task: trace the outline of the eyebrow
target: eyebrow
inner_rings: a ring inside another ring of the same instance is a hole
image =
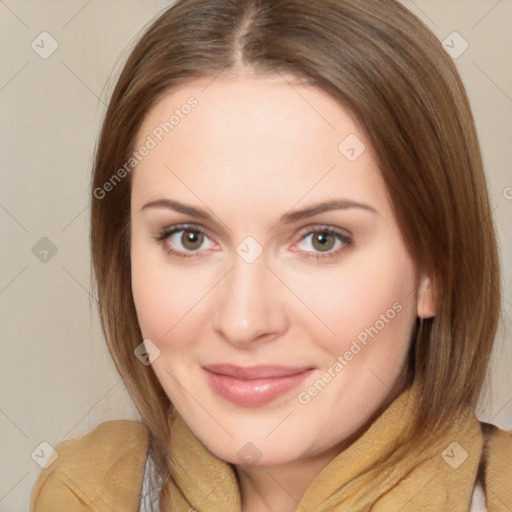
[[[310,217],[326,212],[334,210],[360,209],[377,214],[379,213],[370,205],[346,199],[336,199],[322,202],[316,204],[302,209],[286,212],[275,225],[280,225],[291,224]],[[152,208],[169,209],[200,219],[213,220],[212,216],[204,210],[170,199],[158,199],[145,204],[140,211]]]

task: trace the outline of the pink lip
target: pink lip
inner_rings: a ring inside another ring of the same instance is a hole
[[[310,368],[297,368],[274,366],[256,366],[243,368],[228,364],[218,364],[202,367],[205,372],[210,386],[218,394],[229,401],[243,407],[255,407],[263,405],[294,388],[308,376],[314,370]]]

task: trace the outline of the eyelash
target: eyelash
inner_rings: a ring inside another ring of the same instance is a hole
[[[334,236],[343,243],[342,247],[332,252],[323,253],[318,251],[314,256],[310,254],[314,251],[298,251],[300,256],[306,259],[326,260],[333,259],[354,246],[353,239],[337,229],[327,226],[320,226],[316,228],[306,231],[302,231],[300,241],[302,241],[312,234],[324,233],[329,234]],[[166,252],[174,258],[182,260],[190,258],[199,258],[206,257],[206,255],[200,255],[201,251],[193,252],[189,254],[174,250],[164,243],[171,235],[181,231],[189,231],[202,234],[210,238],[207,231],[201,226],[184,224],[166,228],[159,232],[154,238],[159,244],[163,245]]]

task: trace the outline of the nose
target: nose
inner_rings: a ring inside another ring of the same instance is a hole
[[[285,304],[285,287],[268,267],[264,252],[251,264],[234,253],[233,266],[218,286],[213,318],[213,329],[231,345],[241,348],[250,348],[257,345],[261,342],[268,342],[279,338],[288,329],[288,320]]]

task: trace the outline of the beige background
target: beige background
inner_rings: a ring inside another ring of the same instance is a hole
[[[108,354],[99,329],[94,300],[89,295],[88,190],[92,157],[100,123],[111,87],[105,86],[114,67],[125,55],[138,30],[170,3],[158,0],[79,0],[56,1],[0,0],[1,64],[0,68],[1,154],[0,220],[3,250],[0,274],[1,341],[0,406],[0,511],[27,511],[30,491],[40,468],[30,456],[41,442],[55,443],[86,433],[104,420],[138,417]],[[422,18],[442,41],[456,30],[470,46],[456,60],[472,102],[482,145],[502,252],[505,318],[510,319],[512,304],[512,69],[509,62],[512,48],[512,3],[508,0],[402,0],[405,5]],[[493,360],[491,402],[479,411],[482,418],[512,429],[512,345],[509,319],[498,337]],[[455,35],[447,40],[453,51],[462,51],[464,42]],[[50,36],[59,44],[55,52],[43,59],[31,45],[43,53],[51,48]]]

